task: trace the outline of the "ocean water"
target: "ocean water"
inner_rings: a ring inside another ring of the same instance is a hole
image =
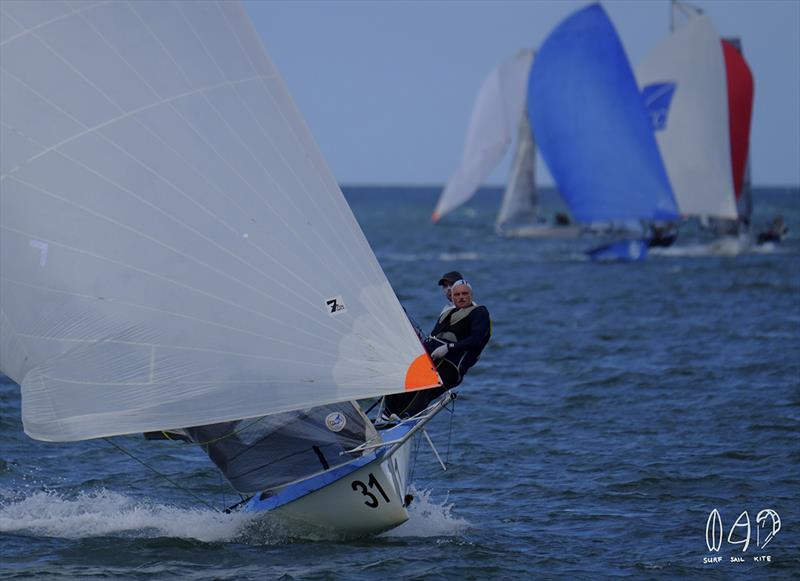
[[[349,201],[402,303],[428,329],[444,303],[436,283],[442,272],[458,269],[473,283],[476,300],[490,308],[494,338],[461,387],[454,415],[441,414],[428,430],[449,468],[444,473],[425,445],[420,446],[414,472],[416,495],[410,522],[380,537],[347,542],[306,538],[274,521],[218,512],[235,498],[221,491],[219,477],[199,450],[130,437],[117,441],[184,487],[175,487],[102,440],[60,445],[33,441],[22,433],[18,386],[0,377],[0,577],[50,578],[313,579],[493,579],[629,577],[635,579],[696,577],[787,578],[800,576],[800,190],[766,189],[755,191],[755,231],[782,213],[791,231],[781,245],[718,244],[696,231],[640,264],[592,264],[583,257],[589,240],[555,241],[497,238],[491,226],[499,203],[498,191],[486,191],[438,227],[428,223],[437,189],[365,188],[346,189]],[[724,533],[719,551],[708,550],[707,523],[716,509]],[[545,196],[547,212],[558,208],[554,196]]]

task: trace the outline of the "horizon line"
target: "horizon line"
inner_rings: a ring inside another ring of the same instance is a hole
[[[382,187],[407,188],[411,187],[424,188],[433,188],[444,189],[446,184],[432,183],[406,182],[337,182],[340,188],[348,187]],[[751,189],[771,188],[800,189],[800,183],[792,184],[752,184]],[[505,184],[483,184],[475,192],[485,189],[501,189],[505,188]],[[557,189],[556,184],[543,184],[536,187],[550,189]]]

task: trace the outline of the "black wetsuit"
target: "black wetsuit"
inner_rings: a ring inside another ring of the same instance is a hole
[[[785,226],[781,227],[773,227],[766,231],[759,233],[756,243],[760,245],[769,242],[780,243],[785,235],[788,233],[788,227]]]
[[[453,308],[441,315],[429,337],[425,342],[426,349],[431,353],[437,348],[445,343],[449,346],[446,356],[437,362],[437,370],[445,384],[445,388],[452,388],[460,384],[468,369],[475,364],[491,336],[491,323],[489,313],[485,306],[473,306],[463,309]]]
[[[385,403],[385,412],[394,413],[402,417],[413,415],[424,409],[434,399],[449,389],[459,385],[466,373],[478,360],[479,356],[491,337],[491,322],[489,313],[485,306],[472,306],[463,309],[453,308],[447,311],[440,316],[429,338],[423,342],[429,354],[444,344],[448,344],[448,351],[444,358],[435,361],[438,372],[443,382],[443,387],[387,396]]]

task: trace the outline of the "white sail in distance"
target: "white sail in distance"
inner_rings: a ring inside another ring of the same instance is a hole
[[[727,86],[724,58],[720,39],[706,16],[695,14],[657,46],[636,69],[637,82],[644,92],[645,100],[660,100],[660,107],[653,107],[652,102],[648,103],[649,110],[659,109],[655,135],[681,215],[736,219],[737,215],[730,156]]]
[[[439,379],[283,82],[240,4],[227,1],[159,2],[3,2],[0,41],[0,370],[22,385],[23,424],[28,435],[41,440],[66,441],[222,422],[436,385]]]
[[[506,224],[519,221],[528,224],[534,223],[537,217],[538,199],[538,193],[535,181],[535,144],[527,113],[525,111],[520,117],[515,156],[512,166],[510,176],[505,188],[500,209],[495,224],[496,231],[501,232]]]
[[[457,169],[448,181],[438,201],[432,217],[434,222],[469,200],[506,152],[516,133],[520,118],[524,113],[529,75],[534,51],[522,50],[496,67],[484,81],[480,88],[470,117],[462,159]]]

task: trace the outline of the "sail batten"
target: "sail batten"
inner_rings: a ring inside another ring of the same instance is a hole
[[[0,370],[22,385],[23,426],[34,439],[63,441],[225,422],[404,391],[432,386],[440,384],[431,364],[293,101],[240,5],[232,2],[99,2],[74,9],[66,2],[3,4],[0,65]]]

